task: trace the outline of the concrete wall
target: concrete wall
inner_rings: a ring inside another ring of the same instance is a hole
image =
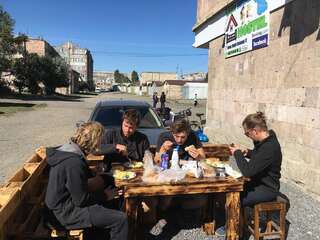
[[[143,72],[140,74],[140,78],[141,84],[144,84],[148,82],[158,81],[162,81],[163,82],[166,80],[176,80],[177,78],[177,77],[176,73],[164,72]]]
[[[182,89],[183,93],[183,99],[194,99],[195,95],[196,93],[197,95],[197,99],[207,99],[208,91],[208,84],[206,83],[186,83],[183,87]]]
[[[204,21],[214,13],[215,13],[220,10],[228,4],[234,1],[232,0],[198,0],[197,5],[197,20],[196,25],[201,23]]]
[[[231,58],[225,59],[223,49],[223,36],[209,43],[209,82],[207,112],[207,123],[206,132],[214,142],[227,143],[238,143],[251,147],[251,141],[244,136],[241,126],[241,122],[246,115],[257,111],[264,111],[268,118],[268,125],[277,132],[282,148],[283,154],[282,174],[287,177],[297,182],[304,184],[307,189],[320,195],[320,32],[319,28],[320,10],[320,0],[296,0],[271,13],[270,20],[270,43],[268,47]]]
[[[165,84],[163,88],[164,93],[165,92],[167,100],[168,99],[183,99],[183,92],[182,90],[183,86],[177,85],[171,85]],[[160,102],[160,97],[161,93],[158,93],[159,99]]]

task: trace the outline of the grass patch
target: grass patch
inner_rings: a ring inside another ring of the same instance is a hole
[[[28,111],[33,110],[37,108],[42,108],[47,106],[47,104],[43,103],[39,104],[23,103],[5,102],[0,102],[0,115],[8,115],[13,114],[19,111]]]

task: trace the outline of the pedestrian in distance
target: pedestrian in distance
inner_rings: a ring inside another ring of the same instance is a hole
[[[164,92],[162,92],[160,97],[161,109],[163,110],[165,108],[166,96]]]
[[[195,93],[194,100],[194,107],[197,107],[198,104],[197,93]]]
[[[153,108],[156,108],[157,106],[157,104],[159,100],[157,93],[158,92],[154,92],[153,97]]]

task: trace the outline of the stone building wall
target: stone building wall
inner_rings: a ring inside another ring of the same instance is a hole
[[[234,1],[235,0],[198,0],[197,13],[197,20],[196,25],[203,22],[204,21],[208,18],[212,16],[212,14],[213,14],[220,10],[228,4]]]
[[[269,126],[276,131],[282,147],[283,157],[282,174],[286,177],[304,185],[305,189],[320,194],[320,32],[319,28],[320,10],[320,0],[296,0],[272,12],[270,16],[270,43],[268,47],[225,59],[223,47],[223,36],[210,42],[209,53],[209,81],[206,132],[212,141],[222,143],[238,143],[251,147],[251,141],[244,136],[241,125],[242,121],[247,114],[259,111],[265,112],[268,119]]]

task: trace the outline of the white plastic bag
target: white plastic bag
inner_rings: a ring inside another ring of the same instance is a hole
[[[172,182],[170,181],[176,182],[185,178],[187,171],[182,169],[168,169],[159,173],[158,178],[158,182]]]

